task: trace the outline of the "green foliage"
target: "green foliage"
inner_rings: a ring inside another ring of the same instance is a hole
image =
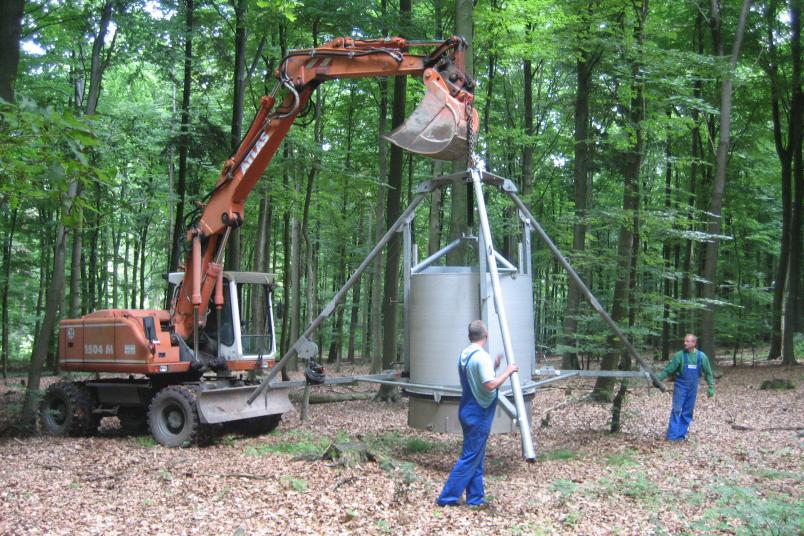
[[[717,307],[718,343],[743,347],[767,339],[775,268],[779,253],[781,215],[778,160],[771,130],[767,35],[780,35],[779,57],[789,56],[789,22],[782,18],[769,22],[756,16],[736,73],[731,146],[715,300],[704,302],[696,295],[703,250],[713,237],[706,229],[724,60],[713,55],[708,31],[695,35],[696,4],[651,1],[641,43],[634,32],[638,14],[629,3],[531,0],[475,3],[474,10],[473,76],[478,80],[475,105],[481,116],[480,150],[490,171],[513,179],[535,216],[563,251],[571,252],[574,223],[586,225],[586,249],[569,257],[607,310],[611,311],[620,226],[632,228],[637,215],[640,231],[630,335],[640,349],[657,347],[666,321],[675,340],[705,306]],[[9,278],[9,319],[11,358],[24,362],[30,352],[41,310],[38,292],[48,279],[55,222],[81,227],[85,254],[81,268],[81,313],[105,307],[161,307],[175,212],[179,141],[190,140],[185,215],[215,186],[222,161],[229,157],[235,12],[230,2],[196,3],[189,132],[179,132],[184,42],[184,8],[167,3],[114,3],[114,50],[107,35],[103,83],[97,112],[93,118],[79,117],[88,90],[89,54],[100,17],[100,3],[30,1],[24,21],[24,44],[17,83],[18,105],[0,106],[0,231],[9,234],[9,208],[20,208]],[[282,280],[290,251],[285,223],[302,218],[308,177],[313,177],[299,289],[286,287],[287,297],[307,288],[307,251],[314,252],[314,308],[325,302],[364,257],[376,234],[374,210],[387,178],[378,176],[378,108],[380,93],[377,79],[328,81],[314,95],[322,111],[299,119],[245,206],[241,235],[243,270],[255,269],[260,201],[271,210],[270,266]],[[261,97],[274,87],[272,73],[287,49],[312,47],[337,36],[372,37],[401,34],[414,39],[437,39],[454,33],[454,6],[448,2],[414,2],[409,20],[401,18],[396,5],[345,1],[253,0],[246,18],[248,76],[244,120],[246,126]],[[585,363],[609,353],[608,328],[587,305],[577,312],[578,331],[570,342],[562,339],[568,279],[541,245],[534,241],[533,263],[537,342],[558,352],[576,352]],[[588,211],[575,214],[574,192],[577,68],[586,61],[590,66]],[[633,144],[639,125],[643,137],[639,212],[623,211],[623,155]],[[488,192],[495,245],[516,257],[517,229],[506,199]],[[358,343],[366,339],[368,296],[383,291],[363,286],[358,321],[339,334],[330,321],[320,329],[324,349],[333,341],[345,350],[351,332]],[[403,199],[435,171],[431,160],[415,156],[405,160]],[[420,210],[413,234],[420,256],[428,250],[427,204]],[[71,182],[82,185],[76,212],[64,213],[60,204]],[[525,63],[532,69],[532,129],[525,120]],[[640,125],[631,123],[627,111],[639,87],[646,115]],[[407,85],[408,111],[421,99],[423,84],[411,79]],[[451,193],[445,195],[439,247],[447,242]],[[731,5],[723,17],[724,35],[731,35],[736,16]],[[779,71],[782,93],[789,92],[790,65],[782,64]],[[691,142],[693,129],[700,128],[701,152],[693,156]],[[524,152],[533,153],[530,176],[525,177]],[[316,313],[302,303],[302,324]],[[133,262],[147,251],[142,267]]]
[[[271,442],[246,446],[244,450],[245,454],[251,456],[263,456],[267,454],[283,454],[297,456],[320,456],[332,442],[328,438],[315,435],[311,432],[307,431],[290,430],[282,434]]]
[[[153,448],[157,446],[157,443],[152,436],[148,435],[144,435],[142,436],[137,436],[132,439],[134,440],[139,447],[146,448]]]
[[[564,503],[575,493],[578,487],[578,484],[569,479],[556,479],[551,484],[549,490],[559,494],[559,502]]]
[[[570,449],[563,448],[559,448],[551,451],[546,451],[538,454],[537,458],[541,461],[564,460],[571,460],[576,459],[580,456],[576,452]]]
[[[414,437],[407,440],[405,444],[405,452],[409,454],[426,453],[435,451],[441,447],[440,443],[429,441],[419,438]]]
[[[644,472],[627,469],[620,469],[609,476],[605,476],[599,479],[592,490],[599,495],[606,496],[621,495],[630,499],[649,504],[656,503],[661,497],[661,492]]]
[[[299,493],[305,493],[308,489],[309,486],[306,480],[290,476],[282,476],[281,481],[290,489]]]
[[[638,452],[633,449],[629,448],[624,451],[625,452],[610,455],[606,459],[606,465],[611,466],[628,466],[635,465],[638,463],[635,458],[636,453]]]
[[[726,531],[741,535],[758,534],[801,534],[804,529],[804,504],[786,495],[773,492],[761,493],[752,488],[725,482],[712,486],[711,491],[716,497],[714,506],[706,510],[701,520],[693,523],[692,528],[697,531]]]
[[[795,389],[795,386],[789,379],[775,378],[773,379],[763,381],[760,386],[760,390],[790,390]]]
[[[572,529],[578,524],[582,517],[581,513],[577,511],[571,511],[563,518],[562,522],[567,528]]]

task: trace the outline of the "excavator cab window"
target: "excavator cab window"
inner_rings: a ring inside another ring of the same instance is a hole
[[[271,313],[271,294],[269,285],[259,284],[249,284],[243,283],[238,285],[238,294],[240,298],[240,308],[239,313],[240,321],[242,350],[244,356],[268,356],[274,351],[274,338],[273,319]]]
[[[220,343],[224,346],[233,346],[235,339],[232,317],[231,302],[228,290],[223,292],[224,302],[221,312],[221,317],[220,322],[221,324],[220,331],[217,324],[217,314],[214,304],[211,299],[208,311],[207,320],[204,329],[204,333],[210,340],[214,348],[220,332]]]

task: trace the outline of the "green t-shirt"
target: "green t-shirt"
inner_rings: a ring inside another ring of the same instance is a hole
[[[705,353],[697,350],[688,354],[687,363],[696,363],[697,359],[696,354],[700,353],[703,375],[711,392],[714,392],[714,379],[709,360]],[[671,374],[680,374],[683,363],[683,357],[686,351],[680,351],[674,354],[670,362],[657,376],[660,381],[665,379]]]

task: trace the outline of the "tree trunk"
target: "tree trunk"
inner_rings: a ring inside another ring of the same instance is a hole
[[[76,220],[75,227],[71,230],[72,239],[71,258],[70,281],[70,301],[69,314],[71,318],[77,318],[81,312],[81,271],[82,249],[83,217],[83,211],[80,207],[76,207]],[[81,196],[81,185],[77,184],[78,196]]]
[[[574,153],[574,187],[575,221],[573,225],[573,255],[577,257],[583,254],[585,247],[586,224],[584,220],[587,207],[589,176],[589,146],[588,137],[591,77],[596,61],[584,47],[576,64],[575,128]],[[581,291],[571,279],[568,288],[566,310],[563,323],[563,344],[569,348],[562,356],[562,369],[580,369],[580,364],[577,354],[574,350],[576,342],[575,337],[578,330],[578,317],[581,300]]]
[[[89,88],[83,111],[85,115],[94,115],[98,105],[103,74],[108,66],[114,47],[117,34],[116,32],[104,58],[103,54],[106,37],[110,26],[113,8],[112,2],[106,2],[101,9],[101,16],[98,31],[93,41],[89,77]],[[71,230],[72,240],[70,290],[70,316],[74,318],[79,316],[79,308],[82,302],[81,289],[81,267],[83,251],[82,243],[83,233],[83,211],[80,206],[75,206],[77,225]],[[91,295],[84,298],[84,305],[80,311],[90,311],[94,309],[94,286],[87,280],[86,287]],[[84,102],[81,96],[83,88],[86,84],[86,77],[76,79],[75,91],[76,97],[75,102],[76,108]],[[77,184],[77,197],[82,195],[82,185]],[[87,273],[94,280],[95,271],[91,270]],[[95,226],[95,234],[98,226]]]
[[[428,221],[428,256],[435,254],[440,248],[442,229],[441,223],[442,221],[442,189],[438,188],[433,191],[430,196],[430,209]],[[442,174],[442,161],[434,161],[433,170],[433,177],[436,178]]]
[[[702,312],[700,329],[701,337],[700,349],[711,357],[712,366],[716,368],[715,317],[715,308],[712,304],[716,297],[717,277],[717,268],[719,240],[716,236],[721,234],[722,225],[721,218],[722,204],[725,188],[730,136],[733,78],[740,49],[749,8],[751,0],[744,0],[742,7],[728,69],[722,82],[721,95],[719,138],[716,159],[716,169],[709,210],[709,220],[706,231],[711,237],[706,249],[703,274],[704,280],[702,297],[708,303]],[[712,9],[713,31],[719,32],[720,13],[717,1],[712,0]],[[714,41],[720,42],[717,36]]]
[[[9,348],[9,308],[8,297],[10,284],[12,257],[13,241],[16,228],[18,213],[18,206],[15,206],[11,211],[3,245],[3,271],[2,286],[0,291],[0,295],[2,312],[2,340],[2,353],[0,356],[2,363],[2,372],[3,378],[7,378],[7,372],[10,353]]]
[[[301,290],[300,286],[301,282],[301,223],[295,214],[291,214],[290,219],[290,291],[291,295],[289,312],[290,316],[290,333],[289,344],[293,344],[301,334]],[[289,370],[296,370],[297,366],[297,358],[295,357],[288,364]]]
[[[350,363],[354,363],[355,359],[355,350],[361,294],[362,278],[359,278],[352,289],[352,300],[350,314],[349,334],[347,350],[347,358]],[[363,216],[361,213],[358,228],[358,240],[362,239],[363,233]],[[365,325],[361,327],[365,330]]]
[[[792,214],[792,165],[794,148],[793,143],[796,134],[792,115],[788,120],[788,145],[784,146],[782,117],[780,101],[781,99],[782,83],[779,77],[779,61],[774,36],[774,31],[777,18],[777,2],[773,0],[769,4],[766,14],[768,45],[768,71],[771,93],[771,105],[774,141],[781,168],[780,178],[781,182],[782,226],[778,263],[773,283],[774,289],[771,313],[771,335],[768,359],[776,359],[782,355],[782,315],[789,261]],[[795,93],[791,97],[791,110],[796,110]],[[792,57],[793,70],[795,74],[795,57]]]
[[[690,219],[694,218],[696,206],[696,195],[698,187],[698,174],[703,151],[701,145],[700,114],[696,106],[691,110],[692,128],[691,133],[689,195],[688,202]],[[694,278],[692,272],[695,261],[695,251],[692,239],[686,239],[684,247],[684,253],[682,265],[683,278],[681,292],[681,299],[687,303],[692,299]],[[696,52],[700,55],[704,54],[703,38],[703,12],[698,8],[696,11],[695,28],[693,40]],[[682,336],[692,330],[694,313],[689,311],[682,311],[679,331]],[[703,89],[702,81],[696,80],[693,86],[693,98],[702,99]]]
[[[521,196],[525,199],[527,199],[532,188],[533,176],[533,145],[532,141],[534,133],[533,114],[534,116],[533,103],[533,68],[531,59],[525,59],[523,62],[523,113],[524,133],[526,137],[522,150],[522,173],[520,182]]]
[[[386,197],[386,190],[385,183],[388,176],[388,169],[387,154],[388,146],[383,137],[386,131],[388,100],[388,84],[386,78],[378,81],[380,98],[379,107],[378,138],[378,174],[377,197],[374,212],[374,244],[378,243],[386,231],[385,201]],[[383,305],[382,296],[382,271],[383,251],[374,259],[372,271],[371,330],[372,337],[371,346],[371,371],[378,374],[383,368],[382,324]]]
[[[134,246],[133,259],[131,275],[131,279],[129,283],[129,287],[130,295],[128,304],[128,308],[134,309],[136,306],[138,290],[138,275],[140,263],[141,245],[139,241],[139,234],[135,233],[133,238]]]
[[[661,361],[668,361],[670,354],[670,342],[671,336],[670,329],[671,325],[670,310],[670,304],[672,288],[672,282],[670,278],[671,268],[671,256],[672,248],[671,239],[665,238],[662,247],[663,264],[664,268],[663,281],[663,306],[662,325],[661,348]],[[672,204],[672,151],[671,134],[668,129],[667,135],[665,155],[666,160],[665,169],[664,209],[669,214]],[[668,109],[668,119],[672,118],[672,111]]]
[[[233,72],[233,100],[230,136],[230,150],[233,155],[239,145],[242,131],[243,112],[246,78],[245,58],[247,39],[246,19],[248,4],[247,0],[236,0],[235,7],[235,60]],[[226,251],[225,264],[226,269],[235,271],[240,270],[241,260],[241,228],[235,226],[230,233]]]
[[[67,230],[60,220],[57,226],[52,275],[48,286],[44,316],[41,325],[32,354],[20,420],[22,425],[28,427],[34,427],[37,404],[39,400],[39,389],[41,376],[58,318],[58,308],[63,299],[65,276],[65,262],[67,235]],[[77,193],[76,182],[72,182],[63,201],[63,219],[70,216]]]
[[[802,153],[802,142],[804,126],[804,95],[802,91],[801,12],[801,1],[791,0],[790,4],[791,44],[793,93],[791,101],[790,122],[790,143],[793,154],[793,175],[795,188],[791,223],[788,292],[784,318],[784,329],[782,347],[783,365],[791,365],[796,363],[794,334],[802,329],[801,290],[802,286],[801,271],[802,241],[802,228],[804,217],[804,161]]]
[[[631,68],[632,100],[624,108],[624,118],[627,123],[626,127],[634,133],[632,146],[622,154],[624,186],[623,191],[623,210],[631,220],[631,224],[624,223],[620,229],[618,244],[618,253],[617,276],[613,294],[611,318],[619,324],[627,316],[630,297],[629,288],[631,280],[633,243],[635,235],[638,231],[639,217],[639,189],[640,171],[643,158],[644,142],[642,123],[645,117],[645,106],[642,83],[638,78],[640,70],[640,59],[634,59]],[[621,360],[620,342],[616,336],[608,335],[607,346],[612,350],[601,359],[601,370],[614,370]],[[600,376],[596,381],[591,397],[599,401],[612,401],[615,378]],[[647,0],[643,0],[634,31],[637,42],[642,45],[644,23],[647,15]]]
[[[383,287],[384,291],[382,304],[383,338],[382,367],[389,370],[397,359],[397,323],[399,268],[401,253],[400,237],[397,233],[388,243]],[[386,225],[392,225],[401,214],[401,201],[403,166],[403,150],[395,145],[391,147],[386,208]],[[406,111],[406,77],[395,77],[394,82],[394,97],[392,111],[392,129],[396,128],[404,122]],[[399,398],[398,390],[394,387],[382,386],[377,395],[378,400],[393,401]],[[406,27],[410,20],[411,8],[411,0],[400,0],[400,15]]]
[[[139,275],[139,302],[137,307],[140,309],[145,309],[145,265],[147,246],[147,240],[148,230],[151,225],[151,218],[148,217],[141,227],[139,240],[141,245],[141,249]]]
[[[450,220],[449,243],[459,238],[471,224],[471,219],[469,215],[472,205],[471,198],[472,192],[470,184],[466,184],[462,181],[457,181],[452,184],[451,193],[452,199]],[[468,44],[465,54],[465,71],[468,77],[473,77],[473,0],[455,0],[455,30],[456,34],[465,38]],[[465,248],[456,248],[447,253],[446,259],[447,265],[464,265],[467,259],[467,253]],[[467,159],[453,161],[453,168],[455,172],[465,170],[467,166]]]
[[[179,168],[175,194],[177,198],[175,210],[175,217],[172,235],[170,262],[168,272],[173,272],[177,271],[182,250],[182,244],[184,240],[184,207],[187,190],[188,158],[190,139],[189,129],[190,125],[190,102],[192,83],[192,38],[194,30],[194,0],[185,0],[185,24],[184,71],[179,140]]]
[[[4,0],[0,6],[0,98],[8,102],[15,102],[14,89],[20,55],[20,44],[22,20],[24,12],[24,0]]]
[[[94,115],[96,111],[101,89],[102,78],[105,71],[108,66],[114,48],[117,32],[115,31],[112,41],[106,52],[106,56],[103,57],[106,35],[110,25],[113,7],[113,1],[107,1],[101,9],[101,17],[98,32],[93,42],[91,62],[90,78],[90,82],[85,110],[85,115]]]

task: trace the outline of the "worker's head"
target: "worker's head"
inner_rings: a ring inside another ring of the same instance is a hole
[[[684,347],[687,352],[694,350],[697,346],[697,336],[693,334],[686,334],[683,341]]]
[[[469,323],[468,330],[468,337],[470,342],[482,342],[488,337],[488,333],[485,325],[482,320],[475,320]]]

